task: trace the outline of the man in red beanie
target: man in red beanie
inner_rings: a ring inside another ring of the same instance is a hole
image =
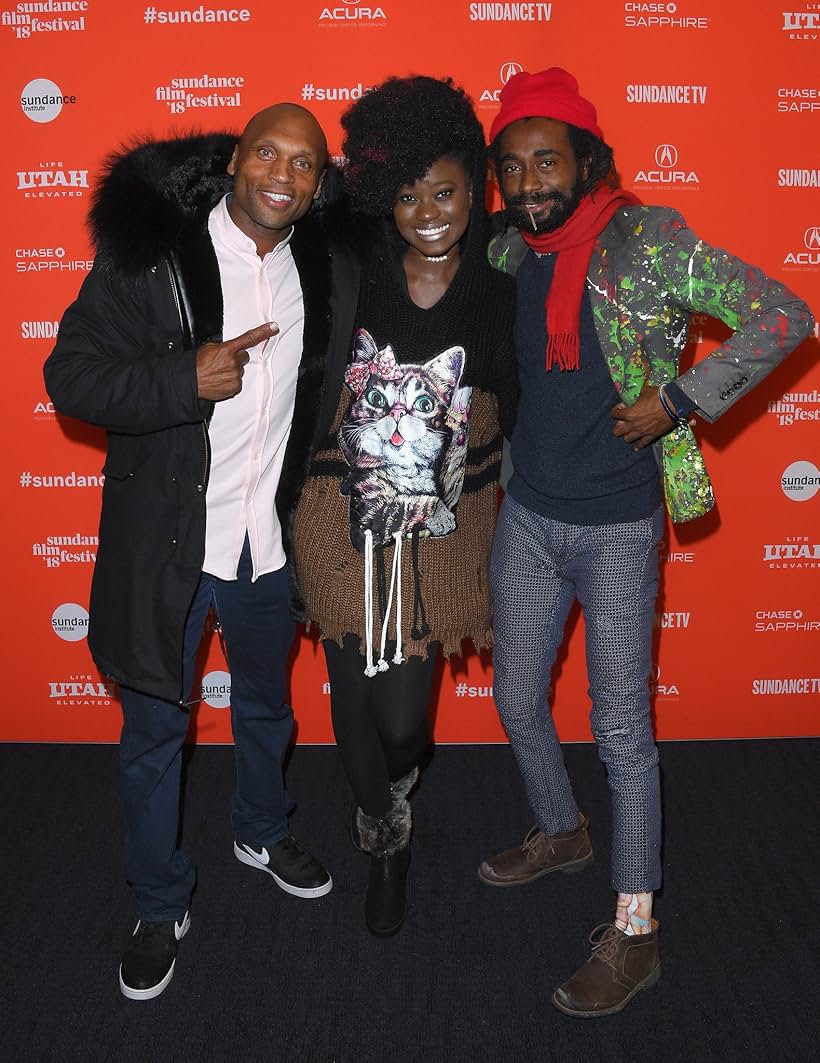
[[[659,978],[658,920],[652,918],[652,894],[661,884],[658,754],[651,727],[648,682],[664,501],[673,522],[697,518],[714,505],[710,481],[688,421],[695,414],[712,422],[769,373],[811,331],[811,314],[798,297],[759,270],[701,241],[672,209],[647,207],[616,185],[612,151],[603,141],[594,106],[580,95],[576,79],[560,68],[520,73],[507,83],[490,134],[490,151],[501,187],[507,227],[489,246],[492,264],[518,278],[516,333],[521,395],[512,444],[513,471],[496,532],[490,571],[495,607],[494,694],[521,771],[537,823],[519,845],[482,862],[478,875],[488,886],[519,886],[554,871],[579,871],[593,860],[587,820],[576,805],[547,701],[550,675],[570,608],[577,598],[584,612],[592,729],[607,774],[613,806],[612,884],[617,896],[614,919],[592,931],[592,956],[551,997],[561,1011],[580,1018],[613,1014]],[[691,311],[716,315],[737,331],[723,346],[681,376],[678,367]]]

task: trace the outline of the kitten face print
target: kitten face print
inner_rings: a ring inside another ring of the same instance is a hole
[[[459,388],[465,357],[464,348],[452,347],[423,364],[397,364],[390,345],[379,350],[369,333],[362,329],[356,335],[353,360],[345,372],[345,383],[354,396],[338,432],[341,451],[352,471],[342,484],[342,492],[350,495],[351,540],[358,549],[365,530],[373,531],[376,543],[387,541],[396,531],[409,534],[416,526],[432,535],[444,535],[455,528],[455,519],[444,496],[453,493],[445,488],[440,478],[445,456],[453,441],[455,424],[460,427],[459,438],[466,454],[464,427],[471,389]]]

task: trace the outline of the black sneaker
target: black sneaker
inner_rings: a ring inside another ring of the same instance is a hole
[[[284,891],[303,898],[316,898],[327,894],[332,888],[332,878],[317,860],[301,848],[291,835],[268,847],[254,846],[234,841],[234,852],[237,859],[244,864],[267,872]]]
[[[160,995],[170,982],[173,976],[178,943],[191,926],[187,910],[181,921],[144,922],[140,920],[137,924],[130,942],[124,954],[119,971],[119,981],[121,992],[128,998],[134,1000],[148,1000]]]

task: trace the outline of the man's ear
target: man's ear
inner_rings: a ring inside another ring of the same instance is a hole
[[[236,165],[239,149],[239,144],[237,143],[234,148],[231,158],[227,167],[227,174],[233,177],[235,175]]]
[[[314,201],[317,200],[321,192],[327,172],[327,166],[323,171],[321,175],[315,192],[313,198]]]
[[[582,180],[586,182],[588,180],[592,162],[591,156],[587,156],[582,159],[580,167],[580,173]]]

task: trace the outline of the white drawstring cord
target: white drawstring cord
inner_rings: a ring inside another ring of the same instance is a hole
[[[389,619],[392,607],[394,590],[396,586],[398,573],[397,635],[397,653],[400,653],[400,635],[401,589],[400,585],[401,579],[400,569],[401,559],[401,531],[393,534],[394,544],[394,554],[391,572],[391,576],[385,615],[382,627],[380,646],[380,655],[377,667],[379,671],[386,671],[389,666],[385,658],[385,652],[389,623]],[[394,656],[394,663],[401,663],[401,661],[396,661]]]
[[[401,554],[402,536],[400,532],[396,532],[394,537],[395,539],[395,552],[396,556],[395,565],[397,573],[396,637],[396,649],[391,663],[398,664],[404,663],[405,659],[402,654],[402,636],[401,632],[402,614],[401,604],[402,600],[401,565]]]
[[[364,673],[368,678],[377,675],[377,669],[373,661],[373,589],[372,585],[373,569],[373,536],[372,531],[368,529],[365,533],[364,570],[365,624],[366,648],[366,665]]]

